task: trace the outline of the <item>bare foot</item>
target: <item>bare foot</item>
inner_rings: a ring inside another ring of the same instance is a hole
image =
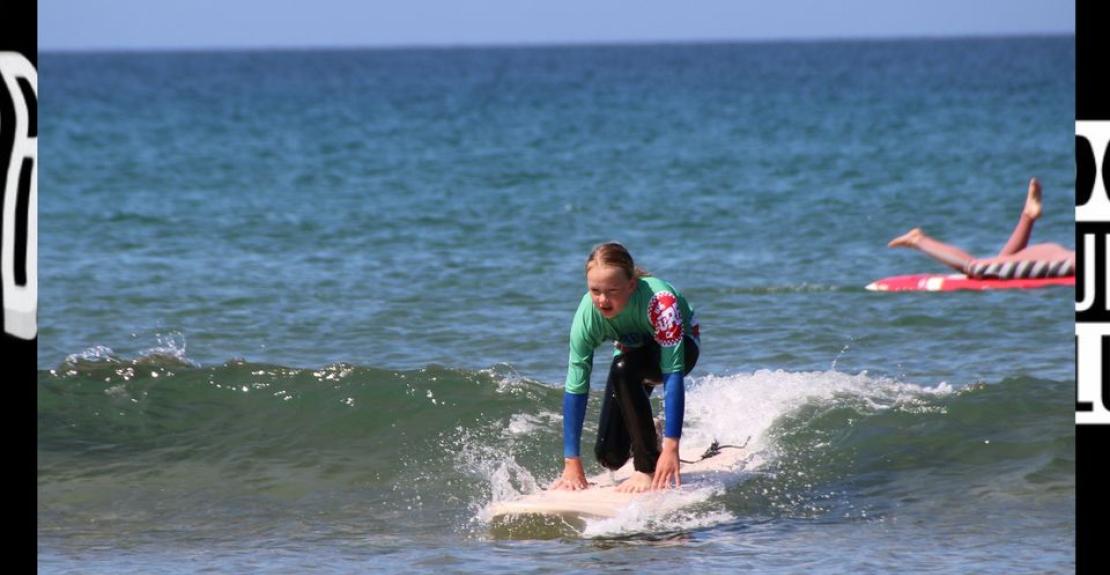
[[[652,475],[643,473],[636,471],[630,478],[626,480],[617,487],[616,491],[622,493],[638,493],[652,490]]]
[[[1029,184],[1026,203],[1022,214],[1034,220],[1038,219],[1042,211],[1042,188],[1037,178],[1032,177]]]
[[[888,247],[914,247],[923,235],[921,228],[913,228],[908,232],[892,240],[888,243]]]

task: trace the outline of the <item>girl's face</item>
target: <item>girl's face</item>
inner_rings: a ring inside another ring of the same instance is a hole
[[[637,283],[636,278],[629,278],[623,269],[617,267],[598,265],[591,268],[587,273],[587,285],[593,304],[604,317],[612,318],[618,315],[625,307],[635,291]]]

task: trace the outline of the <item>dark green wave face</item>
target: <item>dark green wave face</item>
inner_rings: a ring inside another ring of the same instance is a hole
[[[311,516],[334,530],[381,532],[438,529],[481,536],[488,531],[482,511],[491,502],[538,490],[561,471],[561,389],[522,378],[506,365],[473,372],[432,366],[420,370],[393,371],[343,364],[307,369],[235,361],[203,368],[169,356],[126,360],[105,354],[92,360],[74,360],[39,375],[39,519],[46,533],[89,521],[138,536],[167,528],[221,532],[235,529],[233,518],[251,512],[286,525],[289,517]],[[833,522],[944,513],[954,523],[965,512],[1014,500],[1042,511],[1074,498],[1073,427],[1058,414],[1068,408],[1061,392],[1069,384],[1025,377],[956,389],[945,384],[926,388],[885,378],[827,372],[761,371],[746,375],[694,378],[689,390],[684,444],[698,451],[714,439],[725,445],[749,445],[749,463],[680,513],[574,527],[570,532],[599,536],[658,533],[751,520],[808,519]],[[491,533],[512,538],[567,536],[566,525],[523,525]],[[599,393],[592,394],[583,453],[595,438]]]
[[[1043,510],[1075,501],[1074,425],[1066,417],[1069,403],[1063,393],[1072,383],[1021,377],[986,385],[973,385],[943,395],[923,394],[880,403],[865,395],[838,394],[826,401],[811,402],[778,419],[767,433],[773,438],[776,456],[766,469],[776,480],[759,479],[749,493],[757,493],[766,484],[772,496],[736,499],[752,512],[820,517],[903,515],[914,508],[924,516],[937,511],[970,519],[992,505],[1021,502]]]

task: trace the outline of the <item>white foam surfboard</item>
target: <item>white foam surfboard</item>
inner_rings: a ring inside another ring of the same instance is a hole
[[[546,490],[523,496],[518,499],[493,503],[488,510],[491,521],[496,522],[510,517],[531,516],[544,516],[568,519],[591,518],[613,518],[638,500],[662,504],[660,497],[668,497],[668,493],[675,493],[719,483],[728,474],[735,473],[741,469],[749,454],[748,449],[725,447],[713,457],[692,463],[680,464],[681,486],[677,491],[672,488],[667,490],[634,494],[617,492],[615,487],[633,474],[632,460],[614,473],[605,472],[588,478],[589,488],[580,491]],[[694,460],[700,458],[705,449],[704,445],[700,449],[681,452],[681,459]]]

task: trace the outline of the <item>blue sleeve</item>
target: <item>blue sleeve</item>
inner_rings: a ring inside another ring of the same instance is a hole
[[[684,380],[682,372],[665,374],[664,387],[664,410],[665,424],[664,437],[677,439],[681,437],[683,423],[685,391]]]
[[[564,392],[563,408],[564,452],[564,457],[580,457],[580,442],[587,402],[588,394],[575,394]]]

